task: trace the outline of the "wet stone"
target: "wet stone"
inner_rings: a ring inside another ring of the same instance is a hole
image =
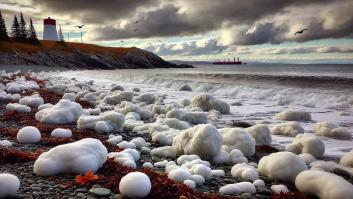
[[[91,193],[98,196],[109,196],[111,194],[111,190],[106,188],[92,188],[88,191]]]

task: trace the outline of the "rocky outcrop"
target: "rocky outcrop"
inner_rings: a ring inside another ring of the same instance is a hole
[[[81,44],[80,48],[73,48],[71,46],[49,49],[38,48],[34,51],[23,50],[20,48],[15,48],[6,51],[0,52],[0,66],[13,65],[40,65],[52,67],[61,67],[69,69],[127,69],[150,68],[189,68],[193,66],[189,65],[178,65],[165,61],[161,58],[153,53],[137,48],[132,48],[126,49],[120,48],[125,51],[121,53],[116,53],[114,48],[99,47],[100,51],[91,51],[85,50]]]

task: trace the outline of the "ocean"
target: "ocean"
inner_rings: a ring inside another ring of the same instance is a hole
[[[142,91],[159,95],[163,94],[167,95],[166,102],[174,102],[178,103],[183,99],[191,99],[197,94],[206,92],[231,104],[238,104],[231,106],[231,114],[223,116],[222,120],[217,125],[222,128],[229,120],[244,121],[254,123],[265,123],[272,125],[280,122],[272,119],[275,114],[284,110],[303,110],[311,113],[313,121],[309,122],[301,122],[300,125],[309,132],[313,129],[313,125],[317,122],[329,122],[353,131],[353,65],[336,65],[332,64],[312,65],[270,64],[248,64],[244,65],[198,65],[194,68],[184,69],[136,69],[105,71],[101,70],[78,71],[60,72],[60,76],[76,78],[80,80],[95,80],[108,88],[113,82],[129,89],[139,87]],[[326,148],[325,157],[339,158],[344,152],[353,149],[353,141],[324,138]],[[282,146],[291,142],[293,138],[281,136],[273,136],[273,143]],[[192,88],[192,92],[178,91],[178,88],[185,84]]]

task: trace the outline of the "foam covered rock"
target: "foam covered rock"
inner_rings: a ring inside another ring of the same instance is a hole
[[[156,99],[156,98],[153,94],[145,93],[143,94],[142,94],[135,98],[138,102],[145,102],[147,105],[155,103]]]
[[[340,160],[340,164],[346,167],[353,168],[353,150],[349,151],[351,152],[346,153],[342,156]]]
[[[131,102],[133,99],[133,92],[119,92],[121,93],[116,93],[109,95],[105,96],[103,100],[105,102],[108,104],[112,104],[115,105],[119,104],[123,101]]]
[[[121,131],[125,121],[125,117],[121,114],[117,112],[113,111],[109,111],[107,112],[102,113],[98,116],[82,116],[78,119],[77,124],[77,128],[80,129],[91,129],[99,132],[106,133],[110,133],[119,132]]]
[[[228,184],[224,186],[220,187],[219,192],[223,194],[232,195],[238,193],[248,193],[252,194],[256,193],[256,189],[254,185],[252,183],[248,182],[239,182],[241,183]]]
[[[20,185],[20,181],[18,177],[14,175],[7,173],[0,173],[0,198],[4,198],[12,196],[14,196],[19,189]]]
[[[223,140],[223,144],[222,149],[228,152],[232,151],[234,149],[238,149],[243,152],[244,156],[252,156],[255,152],[255,145],[256,143],[254,138],[247,132],[242,129],[238,128],[223,128],[218,131],[221,133]]]
[[[108,151],[105,147],[99,140],[91,138],[87,138],[71,143],[57,146],[51,149],[47,152],[42,153],[34,163],[34,173],[35,173],[41,176],[51,176],[62,173],[66,173],[81,174],[91,171],[95,172],[103,165],[107,158]]]
[[[280,135],[292,137],[295,137],[296,135],[304,133],[304,129],[302,128],[298,122],[285,122],[287,123],[278,124],[273,126],[271,129],[272,134],[276,135]]]
[[[136,160],[137,162],[140,158],[140,153],[135,149],[134,149],[127,148],[120,152],[112,152],[108,154],[109,159],[110,158],[114,158],[114,161],[119,163],[125,166],[132,168],[136,168]]]
[[[17,134],[17,138],[18,142],[22,143],[31,144],[39,142],[41,139],[41,134],[39,130],[35,127],[31,126],[27,126],[20,129]]]
[[[290,191],[288,189],[285,185],[279,184],[281,185],[273,185],[271,186],[271,190],[278,194],[280,194],[282,191],[282,193],[286,193]]]
[[[292,183],[294,182],[297,175],[301,172],[307,169],[307,166],[303,160],[293,153],[289,152],[276,152],[278,153],[273,153],[260,159],[258,166],[258,171],[260,175],[268,176],[268,177],[286,182],[290,182]]]
[[[259,177],[258,173],[254,167],[246,164],[247,163],[240,163],[242,164],[237,164],[233,166],[231,170],[231,174],[232,176],[242,180],[249,181],[253,182],[254,181],[258,179]]]
[[[11,142],[7,140],[0,140],[0,146],[7,147],[11,147],[12,146],[12,142]]]
[[[269,125],[263,124],[257,124],[251,127],[244,129],[253,136],[256,142],[256,145],[271,145],[272,139],[271,131],[270,130],[268,126]]]
[[[33,107],[37,107],[45,103],[44,102],[44,101],[42,97],[41,97],[37,94],[30,96],[26,96],[22,98],[19,102],[20,104],[29,106]]]
[[[145,174],[141,172],[131,172],[124,176],[121,180],[119,184],[119,190],[121,194],[130,198],[143,198],[147,196],[151,190],[151,182],[148,176]]]
[[[283,111],[275,115],[274,118],[276,120],[294,121],[311,121],[311,114],[307,112],[303,111],[297,111],[285,110],[287,111]]]
[[[52,138],[53,137],[62,138],[70,138],[72,135],[72,131],[69,129],[58,128],[54,129],[51,133]]]
[[[344,128],[338,127],[337,125],[325,122],[319,122],[314,125],[314,129],[313,129],[316,135],[328,137],[336,139],[343,139],[341,140],[351,139],[352,137],[351,133],[347,130]]]
[[[167,118],[176,118],[176,119],[188,122],[192,124],[203,124],[207,123],[207,114],[203,112],[191,112],[185,111],[178,109],[172,109],[174,110],[170,110],[166,115]]]
[[[192,106],[201,108],[204,111],[209,111],[213,109],[217,110],[218,111],[223,114],[227,114],[230,112],[230,108],[229,104],[223,101],[217,99],[209,94],[204,93],[194,97],[192,101]]]
[[[292,152],[296,154],[307,153],[312,155],[313,157],[318,158],[322,158],[325,152],[325,147],[324,143],[321,139],[314,135],[308,134],[298,134],[294,139],[292,143],[287,145],[285,148],[286,151]]]
[[[6,110],[11,111],[23,112],[27,113],[31,112],[31,108],[30,107],[26,105],[22,105],[17,103],[10,103],[6,105]]]
[[[193,127],[189,129],[185,130],[174,138],[172,146],[175,151],[177,155],[188,154],[186,155],[193,154],[197,155],[203,159],[207,160],[211,159],[219,153],[221,149],[222,143],[222,136],[215,127],[209,124],[204,124],[206,125],[201,124]]]
[[[322,171],[312,170],[308,170],[300,173],[297,177],[295,181],[296,188],[301,192],[302,192],[314,195],[322,199],[331,199],[335,198],[346,199],[351,199],[353,195],[353,185],[341,177],[334,174]]]
[[[36,120],[37,120],[43,123],[54,124],[69,124],[77,121],[77,120],[81,115],[83,111],[82,106],[79,104],[66,99],[62,99],[55,105],[37,112],[35,115]]]

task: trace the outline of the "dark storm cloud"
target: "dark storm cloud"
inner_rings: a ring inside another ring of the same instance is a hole
[[[54,12],[57,14],[69,15],[73,18],[78,18],[81,22],[86,23],[98,24],[100,25],[105,22],[114,21],[120,18],[127,18],[133,16],[137,12],[139,8],[145,8],[151,6],[158,6],[161,0],[73,0],[69,1],[65,0],[35,0],[33,2],[35,6],[39,7],[43,10]]]

